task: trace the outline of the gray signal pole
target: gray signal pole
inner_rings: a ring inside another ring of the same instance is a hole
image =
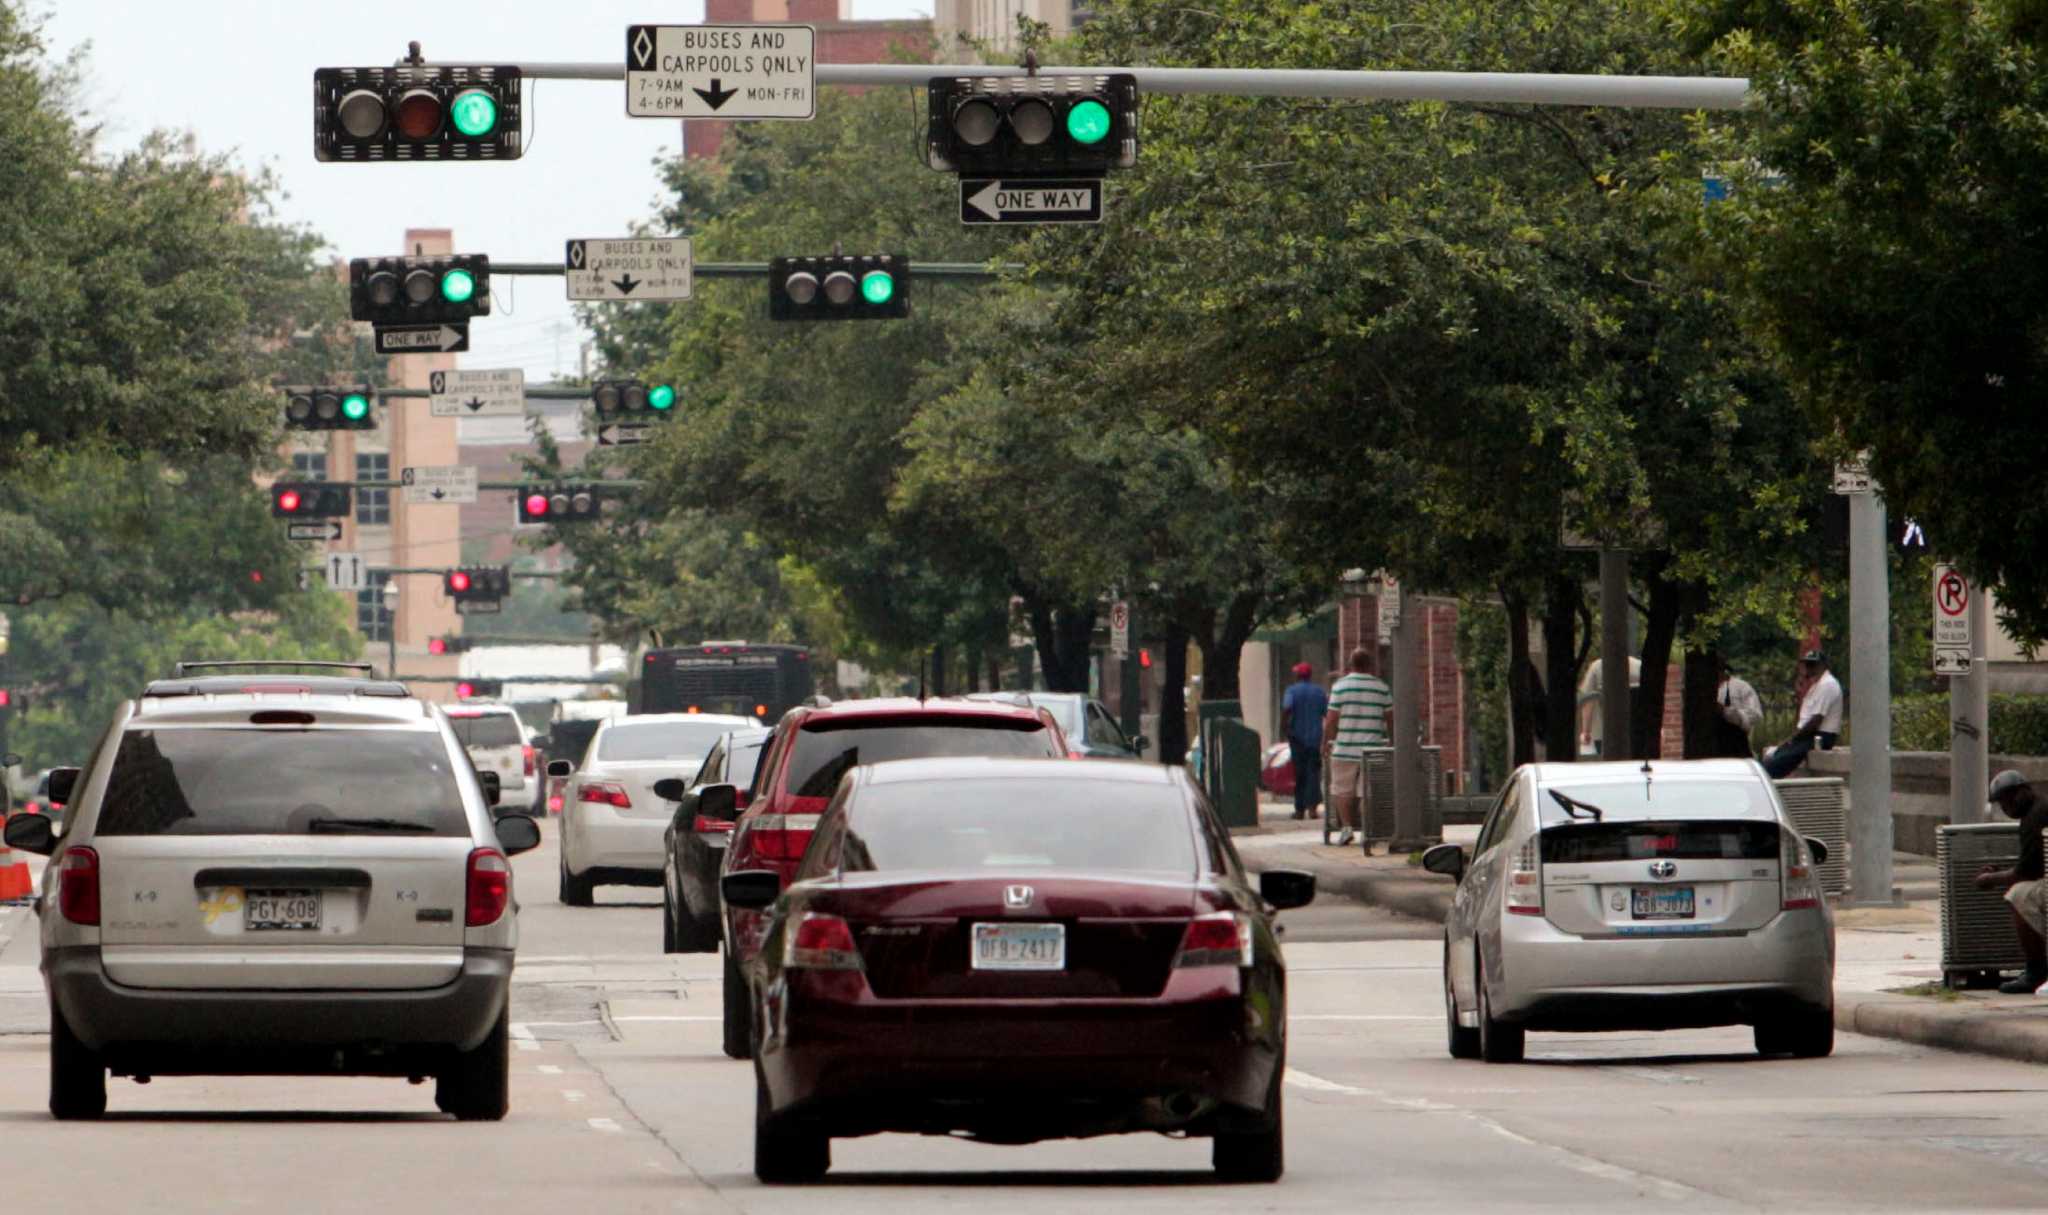
[[[1982,822],[1987,818],[1987,793],[1989,769],[1987,617],[1984,589],[1971,582],[1967,612],[1970,630],[1970,674],[1950,676],[1951,764],[1951,821],[1958,824]]]
[[[1885,506],[1873,488],[1849,494],[1850,618],[1850,898],[1856,904],[1887,905],[1893,901],[1893,825],[1891,815],[1889,596]]]
[[[1415,602],[1403,578],[1396,591],[1398,618],[1389,636],[1392,664],[1390,687],[1393,705],[1392,742],[1394,821],[1390,853],[1409,852],[1427,845],[1423,808],[1425,795],[1420,738],[1421,710],[1419,645],[1423,624],[1415,618]]]

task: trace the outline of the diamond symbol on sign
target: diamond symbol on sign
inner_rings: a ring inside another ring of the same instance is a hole
[[[430,379],[430,391],[434,394],[445,394],[445,372],[432,372]]]
[[[633,44],[633,48],[637,63],[643,68],[647,67],[652,49],[652,44],[645,26],[639,28]]]
[[[583,241],[574,241],[569,245],[569,263],[572,268],[582,269],[585,258],[585,247]]]

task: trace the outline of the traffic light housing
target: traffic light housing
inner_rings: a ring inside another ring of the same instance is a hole
[[[666,420],[674,415],[678,394],[671,384],[650,384],[637,380],[601,380],[592,387],[592,399],[596,414],[601,421],[635,421]]]
[[[769,263],[770,315],[775,321],[899,319],[909,314],[910,262],[905,254],[836,255],[776,258]]]
[[[518,522],[526,524],[569,524],[593,521],[601,515],[602,495],[597,486],[583,483],[559,483],[530,486],[518,491]]]
[[[272,517],[291,519],[343,518],[352,513],[352,487],[324,482],[279,481],[271,486]]]
[[[428,642],[428,654],[437,656],[467,653],[471,650],[473,643],[471,639],[457,634],[447,634],[430,638]]]
[[[1024,76],[934,76],[928,84],[928,162],[932,168],[968,176],[1093,178],[1135,165],[1138,146],[1138,95],[1135,75],[1116,73]]]
[[[512,160],[523,155],[521,72],[516,66],[467,65],[463,66],[402,65],[393,67],[319,68],[314,73],[315,152],[317,160],[343,162]]]
[[[507,596],[510,590],[510,572],[508,567],[462,567],[444,572],[444,592],[449,599],[459,603],[497,601]]]
[[[381,326],[461,322],[490,313],[490,258],[482,254],[351,259],[350,265],[350,302],[352,319]]]
[[[288,430],[324,431],[329,430],[374,430],[378,423],[375,415],[376,393],[370,385],[290,387],[286,388],[285,425]]]
[[[455,693],[458,699],[464,701],[481,698],[495,698],[502,695],[504,681],[491,679],[471,679],[459,681],[455,686]]]

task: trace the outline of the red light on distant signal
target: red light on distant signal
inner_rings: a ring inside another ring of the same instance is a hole
[[[288,489],[281,492],[278,497],[278,505],[281,510],[293,514],[299,510],[302,502],[301,495],[295,490]]]
[[[1139,652],[1139,658],[1141,669],[1150,669],[1153,664],[1152,657],[1148,649],[1141,649]]]
[[[11,691],[6,689],[0,689],[0,708],[6,708],[11,707]]]
[[[455,693],[458,699],[465,700],[472,698],[475,693],[474,685],[465,681],[456,684]]]
[[[453,592],[466,592],[471,588],[472,582],[470,575],[466,572],[458,570],[450,573],[447,577],[447,588]]]
[[[430,655],[445,655],[447,651],[447,643],[444,638],[436,637],[430,639],[428,643],[428,651]]]

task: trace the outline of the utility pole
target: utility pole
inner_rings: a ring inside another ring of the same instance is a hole
[[[1885,506],[1873,488],[1849,493],[1850,603],[1850,714],[1851,752],[1849,848],[1851,857],[1850,898],[1857,904],[1890,904],[1893,900],[1893,826],[1891,814],[1889,599]]]
[[[1603,545],[1599,558],[1601,625],[1601,693],[1600,708],[1602,732],[1601,760],[1631,758],[1633,749],[1630,745],[1629,610],[1628,592],[1629,554],[1627,550]]]
[[[1394,821],[1394,835],[1389,852],[1409,852],[1428,845],[1423,810],[1426,793],[1421,765],[1420,662],[1421,622],[1417,618],[1405,578],[1395,588],[1382,590],[1382,595],[1392,593],[1396,605],[1391,630],[1393,720],[1392,724]]]
[[[1964,617],[1970,634],[1968,674],[1950,675],[1951,765],[1951,821],[1959,824],[1985,821],[1989,758],[1988,713],[1988,664],[1986,654],[1986,612],[1984,590],[1965,581],[1967,604]],[[1936,577],[1936,620],[1941,620],[1941,578]]]

